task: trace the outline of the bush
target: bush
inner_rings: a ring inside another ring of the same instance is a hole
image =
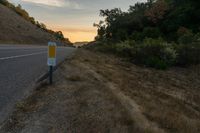
[[[178,56],[177,60],[177,64],[182,66],[195,65],[200,64],[200,43],[198,42],[193,42],[189,44],[179,44],[177,47]]]
[[[89,44],[89,46],[85,47],[88,49],[93,51],[97,51],[105,53],[115,53],[116,52],[115,49],[114,43],[112,43],[108,41],[97,41],[95,42],[91,43],[93,44]]]
[[[137,49],[135,53],[134,58],[136,63],[143,64],[149,67],[153,67],[159,69],[165,69],[174,64],[175,64],[177,55],[175,50],[173,49],[171,45],[165,42],[161,39],[154,39],[148,38],[144,40],[142,44],[137,47]]]
[[[181,66],[195,65],[200,63],[200,33],[194,34],[190,31],[186,30],[188,32],[184,32],[179,38],[179,45],[176,45],[176,50],[178,54],[177,60],[177,64]]]
[[[179,37],[178,42],[181,44],[190,44],[190,43],[195,41],[195,36],[191,33],[187,33]]]
[[[134,41],[128,40],[123,42],[117,43],[114,47],[116,55],[117,54],[121,56],[130,58],[133,56],[134,48],[135,44],[136,46],[136,42]]]
[[[110,53],[131,59],[133,61],[137,64],[144,65],[148,67],[152,67],[158,69],[166,69],[171,66],[178,65],[178,66],[193,65],[200,64],[200,34],[195,34],[197,35],[193,35],[193,42],[189,43],[188,41],[182,41],[186,43],[184,44],[180,44],[170,43],[170,44],[166,42],[162,39],[161,38],[157,39],[147,38],[142,42],[136,42],[132,40],[129,40],[117,43],[112,41],[104,41],[96,42],[92,50],[99,51],[106,53]]]
[[[148,27],[146,28],[144,28],[143,33],[143,39],[144,37],[153,38],[159,38],[161,35],[161,33],[158,28]]]
[[[143,33],[139,32],[133,32],[131,36],[129,38],[133,40],[140,41],[144,40],[143,39]]]

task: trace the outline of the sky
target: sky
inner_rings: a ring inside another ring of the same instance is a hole
[[[44,23],[47,27],[48,28],[57,31],[62,31],[65,37],[70,39],[70,41],[75,42],[88,41],[92,41],[96,35],[97,34],[97,30],[94,26],[93,28],[93,23],[97,23],[102,19],[99,15],[99,10],[102,9],[109,9],[116,8],[114,7],[120,8],[124,11],[126,11],[129,7],[129,5],[134,5],[134,3],[139,2],[143,2],[147,0],[9,0],[10,2],[16,4],[14,5],[21,4],[23,8],[27,10],[30,15],[30,16],[34,17],[37,21]]]

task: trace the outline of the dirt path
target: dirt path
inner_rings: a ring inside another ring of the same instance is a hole
[[[123,107],[127,110],[128,114],[135,123],[135,126],[139,127],[137,128],[144,132],[155,132],[164,133],[164,131],[158,127],[155,123],[151,122],[144,116],[139,108],[139,107],[135,101],[128,96],[127,96],[118,88],[116,87],[118,86],[113,83],[104,79],[104,77],[94,71],[91,67],[84,64],[79,64],[88,71],[97,79],[103,84],[105,84],[109,90],[110,90],[113,95],[114,96],[116,97]]]
[[[4,133],[9,132],[13,133],[17,132],[24,133],[46,133],[44,132],[53,133],[61,132],[74,133],[120,133],[160,133],[165,132],[196,133],[200,132],[200,80],[199,76],[200,72],[199,66],[186,69],[174,68],[167,71],[157,71],[157,70],[141,68],[125,62],[111,56],[91,52],[83,50],[78,50],[75,56],[71,59],[65,62],[55,73],[55,85],[49,86],[44,82],[32,95],[22,102],[16,105],[16,110],[13,114],[10,119],[5,122],[0,128],[0,132]]]

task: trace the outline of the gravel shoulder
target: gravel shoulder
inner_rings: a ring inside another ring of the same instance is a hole
[[[0,132],[18,133],[42,133],[46,132],[53,133],[61,132],[84,133],[130,133],[134,132],[141,133],[168,133],[172,132],[177,133],[200,133],[200,66],[195,66],[188,68],[173,68],[167,71],[163,71],[139,67],[129,63],[111,55],[96,53],[81,49],[79,49],[71,59],[64,62],[61,66],[55,73],[55,83],[50,87],[45,81],[35,90],[31,96],[16,105],[16,110],[8,120],[4,124],[0,126]]]

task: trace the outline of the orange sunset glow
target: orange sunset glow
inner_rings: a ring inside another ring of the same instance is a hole
[[[69,38],[72,43],[73,41],[73,43],[81,40],[82,41],[93,41],[95,36],[97,35],[97,31],[96,28],[78,28],[80,29],[76,28],[61,28],[51,27],[51,29],[53,29],[57,31],[62,31],[62,33],[63,33],[65,37]]]
[[[101,9],[105,9],[120,8],[124,11],[125,11],[130,7],[128,6],[135,3],[139,1],[137,0],[8,0],[11,2],[17,5],[17,4],[21,4],[23,8],[27,10],[30,15],[31,16],[32,16],[38,21],[45,24],[48,28],[53,30],[56,31],[60,31],[64,34],[65,38],[67,38],[72,42],[78,42],[93,41],[95,37],[97,34],[97,28],[93,27],[93,23],[97,23],[103,18],[99,16],[99,12]],[[140,2],[145,1],[147,0],[140,0]]]

